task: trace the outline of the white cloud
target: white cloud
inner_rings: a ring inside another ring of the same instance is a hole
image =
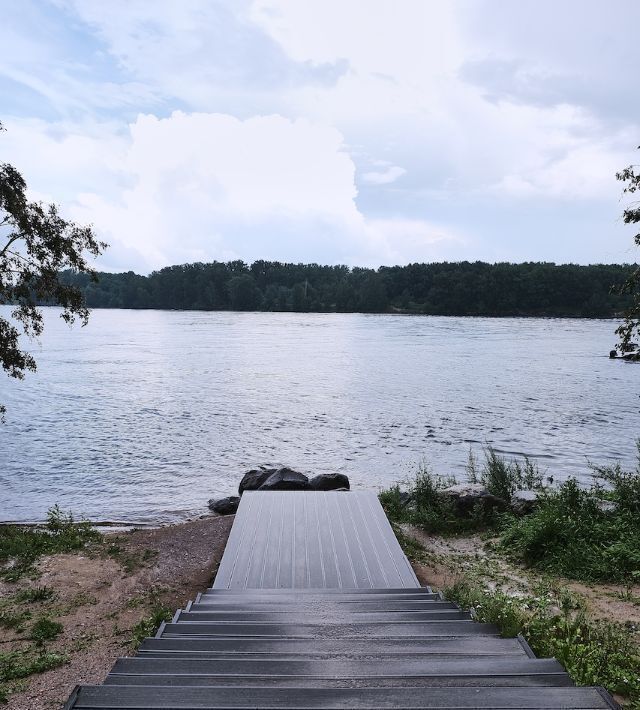
[[[382,171],[373,171],[362,173],[362,179],[365,183],[380,185],[393,183],[399,178],[407,172],[404,168],[397,166],[391,166]]]
[[[326,260],[373,264],[410,260],[416,249],[427,256],[434,245],[453,238],[443,227],[436,228],[421,220],[392,219],[369,220],[356,208],[355,165],[344,149],[342,135],[334,128],[302,119],[293,121],[276,115],[254,117],[243,121],[225,114],[188,114],[176,112],[166,119],[141,114],[126,135],[113,135],[109,141],[74,133],[72,127],[58,126],[54,132],[45,123],[10,123],[9,155],[18,164],[27,157],[25,141],[30,138],[45,158],[42,164],[27,160],[25,174],[39,195],[56,183],[46,198],[64,202],[65,209],[75,220],[93,223],[112,248],[103,263],[115,269],[137,268],[144,271],[174,263],[236,258],[322,261]],[[67,162],[55,183],[50,172],[64,155]]]
[[[640,129],[626,71],[638,53],[631,21],[640,11],[632,0],[611,0],[616,12],[604,12],[598,0],[569,0],[560,8],[550,0],[523,0],[517,3],[409,0],[238,0],[112,0],[51,0],[47,3],[26,0],[11,7],[0,33],[10,51],[0,63],[0,84],[17,116],[34,94],[35,114],[43,105],[58,112],[44,124],[23,118],[9,136],[16,164],[35,177],[34,186],[40,194],[50,194],[109,233],[112,265],[144,268],[181,260],[235,257],[359,262],[464,257],[547,258],[603,259],[629,239],[622,228],[612,236],[619,205],[615,171],[632,160]],[[530,224],[536,244],[524,244],[528,237],[511,229],[514,221]],[[565,226],[561,234],[549,234],[555,211]]]

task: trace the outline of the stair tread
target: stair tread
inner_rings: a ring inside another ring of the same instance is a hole
[[[218,687],[214,694],[208,688],[195,686],[104,686],[81,686],[75,699],[74,710],[118,708],[122,710],[134,708],[161,709],[222,710],[226,708],[253,708],[257,709],[310,708],[330,710],[344,708],[411,710],[431,710],[437,708],[460,708],[529,709],[573,708],[577,710],[597,710],[610,707],[597,688],[555,687],[491,687],[483,686],[432,688],[429,693],[417,693],[411,688],[266,688]]]

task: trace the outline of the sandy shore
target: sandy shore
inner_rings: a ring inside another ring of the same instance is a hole
[[[107,535],[100,551],[88,553],[64,554],[42,559],[32,577],[13,584],[0,583],[0,598],[14,595],[22,589],[45,586],[55,591],[55,595],[50,601],[29,605],[33,615],[47,614],[64,625],[60,636],[47,644],[47,651],[68,654],[69,664],[31,677],[20,683],[18,691],[12,694],[6,707],[12,710],[32,710],[59,709],[76,684],[100,684],[116,659],[133,651],[131,637],[134,626],[160,606],[175,610],[210,585],[223,551],[234,516],[206,518],[172,526]],[[0,632],[0,651],[4,653],[20,649],[25,643],[15,632],[2,628]]]

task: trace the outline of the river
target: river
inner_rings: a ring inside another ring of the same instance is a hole
[[[613,321],[546,319],[457,318],[383,315],[94,310],[88,327],[67,327],[58,317],[58,309],[45,309],[46,329],[40,343],[30,345],[39,369],[21,382],[0,375],[0,401],[7,406],[6,423],[0,427],[0,520],[40,521],[53,503],[92,519],[150,523],[175,521],[206,512],[207,499],[234,491],[243,471],[260,464],[285,464],[311,474],[334,471],[346,472],[355,487],[382,487],[405,478],[424,460],[436,472],[464,477],[470,448],[480,454],[488,443],[509,457],[527,455],[558,481],[570,476],[589,480],[588,460],[634,466],[638,434],[640,365],[608,360],[607,354],[615,341]]]

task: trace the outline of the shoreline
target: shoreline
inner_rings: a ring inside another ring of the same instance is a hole
[[[34,565],[34,570],[14,582],[0,581],[0,611],[6,623],[0,625],[0,654],[22,653],[27,656],[34,653],[60,654],[66,657],[57,667],[0,685],[0,691],[9,690],[7,710],[28,710],[61,707],[77,683],[100,684],[117,658],[134,653],[141,636],[152,635],[158,622],[211,585],[235,516],[212,516],[160,527],[121,531],[110,529],[98,543],[79,550],[42,557]],[[33,625],[43,617],[61,625],[60,634],[38,647],[31,639]],[[40,600],[25,601],[25,594],[46,590],[47,596]]]
[[[10,710],[30,710],[34,707],[55,708],[64,702],[76,684],[100,684],[118,657],[133,654],[141,638],[153,634],[158,624],[211,585],[235,516],[211,515],[187,522],[127,531],[108,530],[98,547],[47,556],[37,562],[33,573],[15,582],[0,581],[0,611],[7,609],[25,590],[46,589],[52,593],[50,600],[31,603],[20,602],[19,609],[29,615],[22,633],[15,629],[2,628],[0,635],[0,654],[24,648],[28,626],[37,618],[47,617],[62,625],[61,635],[46,644],[46,653],[64,653],[68,657],[62,665],[33,675],[12,685],[6,708]],[[544,576],[497,556],[481,536],[474,534],[449,537],[425,534],[413,526],[400,525],[400,532],[415,539],[420,551],[405,550],[421,583],[442,591],[461,579],[474,580],[489,589],[502,589],[517,597],[533,590]],[[623,585],[603,584],[588,585],[554,576],[551,581],[567,587],[585,599],[592,617],[615,623],[630,622],[640,626],[640,587],[636,588],[629,599],[622,598]]]

